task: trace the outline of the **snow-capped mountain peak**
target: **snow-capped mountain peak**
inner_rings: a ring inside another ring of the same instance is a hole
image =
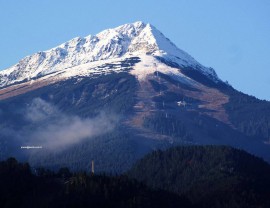
[[[84,37],[77,37],[52,49],[45,51],[36,53],[23,59],[15,65],[7,69],[0,72],[0,87],[1,87],[20,81],[30,79],[73,67],[92,62],[107,60],[124,57],[128,57],[144,55],[146,54],[156,56],[161,56],[182,66],[190,66],[194,68],[198,68],[205,74],[215,75],[214,71],[199,64],[196,60],[186,53],[178,48],[158,30],[154,26],[139,21],[131,24],[127,24],[111,29],[104,30],[96,35],[91,35]]]

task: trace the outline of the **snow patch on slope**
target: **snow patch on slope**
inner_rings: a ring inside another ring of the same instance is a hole
[[[143,81],[147,79],[147,76],[155,73],[156,72],[160,72],[168,75],[173,77],[179,81],[185,84],[196,85],[196,82],[191,79],[180,72],[180,70],[176,68],[171,67],[159,61],[154,57],[149,55],[142,55],[144,56],[140,56],[140,62],[136,64],[130,72],[132,75],[136,76],[139,81]]]

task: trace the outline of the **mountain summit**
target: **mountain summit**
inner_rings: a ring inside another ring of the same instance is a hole
[[[241,93],[218,78],[213,69],[203,66],[185,52],[179,49],[159,31],[151,25],[139,21],[132,24],[127,24],[82,38],[75,38],[52,49],[34,54],[23,59],[18,63],[10,68],[0,72],[0,160],[12,155],[26,160],[35,166],[45,166],[54,168],[67,166],[78,170],[89,169],[91,160],[95,160],[95,166],[98,171],[120,172],[128,169],[139,158],[155,149],[163,149],[176,145],[213,144],[230,145],[247,151],[270,161],[270,103]],[[26,149],[33,146],[42,147],[42,149]]]
[[[78,37],[49,50],[36,53],[23,59],[15,65],[5,70],[0,72],[0,87],[23,81],[29,80],[62,70],[69,69],[73,67],[88,63],[93,63],[98,64],[98,61],[104,61],[118,58],[137,57],[148,55],[162,57],[167,60],[172,61],[183,67],[191,67],[199,70],[203,73],[217,79],[215,72],[210,68],[204,67],[188,54],[178,48],[158,30],[153,26],[140,21],[131,24],[127,24],[111,29],[104,30],[96,35],[90,35],[84,38]]]

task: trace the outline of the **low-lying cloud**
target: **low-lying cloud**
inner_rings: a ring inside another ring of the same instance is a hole
[[[36,127],[26,133],[24,131],[23,134],[28,136],[27,137],[25,145],[36,145],[49,150],[62,149],[90,138],[100,135],[104,134],[112,130],[115,126],[118,120],[117,116],[111,114],[109,115],[103,112],[93,118],[81,118],[78,116],[72,115],[68,115],[62,112],[55,106],[51,104],[40,98],[35,98],[27,107],[25,111],[25,118],[31,124]]]
[[[34,98],[31,103],[27,106],[25,114],[25,118],[30,121],[35,122],[39,122],[44,120],[47,119],[53,115],[59,114],[60,113],[55,106],[54,106],[40,98]]]

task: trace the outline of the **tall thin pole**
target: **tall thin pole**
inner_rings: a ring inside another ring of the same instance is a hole
[[[92,167],[91,170],[93,176],[94,174],[94,160],[92,160]]]
[[[267,134],[269,145],[270,143],[270,139],[269,130],[270,132],[269,125],[269,121],[267,119]]]

